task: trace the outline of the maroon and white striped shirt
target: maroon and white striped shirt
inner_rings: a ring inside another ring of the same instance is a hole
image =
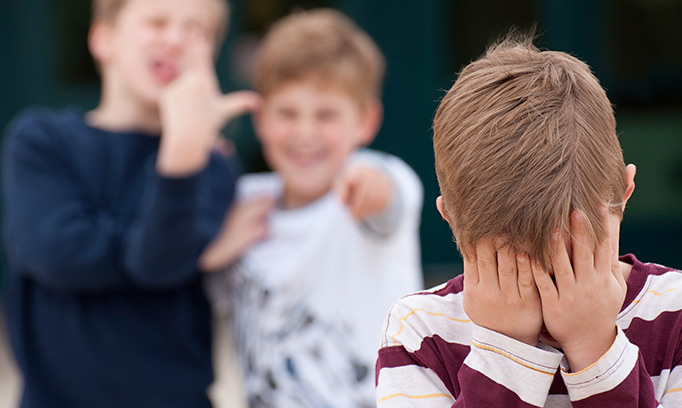
[[[682,407],[682,272],[654,264],[644,264],[630,254],[619,259],[634,266],[627,281],[627,292],[624,305],[617,319],[618,335],[610,350],[599,361],[579,373],[566,372],[566,360],[560,351],[543,344],[534,347],[473,324],[464,312],[462,304],[463,276],[459,276],[431,290],[403,297],[392,306],[384,325],[376,369],[377,401],[378,408],[421,407],[513,408],[520,407],[597,407],[601,408],[654,407]]]

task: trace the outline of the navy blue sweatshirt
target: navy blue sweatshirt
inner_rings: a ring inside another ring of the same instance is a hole
[[[4,234],[9,274],[6,301],[7,322],[12,347],[25,381],[21,407],[210,407],[206,389],[212,381],[210,309],[202,290],[201,275],[195,264],[201,251],[218,230],[233,195],[237,167],[233,159],[214,153],[207,168],[198,174],[184,178],[163,178],[154,171],[160,137],[145,134],[104,131],[87,125],[81,112],[34,110],[23,114],[11,124],[6,135],[3,165]]]

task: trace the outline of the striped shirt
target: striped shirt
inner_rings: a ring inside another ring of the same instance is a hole
[[[617,319],[618,335],[610,350],[595,363],[581,372],[568,373],[566,360],[560,351],[544,344],[534,347],[476,325],[467,316],[462,307],[463,276],[459,276],[435,288],[403,297],[392,306],[384,325],[376,368],[377,404],[379,408],[418,407],[507,407],[600,407],[682,407],[682,272],[655,264],[639,262],[632,254],[619,258],[633,266],[627,281],[626,299]]]

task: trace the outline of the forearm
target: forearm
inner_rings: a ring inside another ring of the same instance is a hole
[[[32,129],[26,130],[20,128],[16,133],[9,132],[6,139],[3,174],[3,197],[5,214],[5,245],[9,263],[12,269],[50,289],[61,292],[88,292],[122,288],[130,283],[118,266],[123,224],[111,214],[86,206],[80,198],[72,179],[72,172],[59,155],[54,152],[59,150],[48,143],[56,139]]]
[[[106,215],[80,217],[76,214],[66,212],[53,214],[39,221],[39,232],[35,225],[27,225],[28,219],[21,217],[14,217],[8,224],[8,240],[6,247],[11,267],[44,286],[59,292],[78,293],[88,293],[122,288],[130,285],[130,281],[118,267],[118,259],[120,252],[121,225]]]
[[[566,371],[566,367],[562,368],[562,376],[566,385],[573,407],[579,408],[616,407],[631,408],[656,407],[660,405],[656,400],[653,384],[637,347],[630,342],[619,328],[617,338],[607,353],[586,369],[576,373],[570,373]],[[674,404],[670,406],[678,406]]]
[[[180,284],[194,278],[197,273],[196,262],[201,251],[209,239],[206,232],[202,230],[202,201],[210,198],[200,174],[179,178],[166,178],[152,172],[144,192],[136,218],[128,233],[123,245],[123,261],[125,269],[134,281],[143,286],[163,288]]]
[[[392,198],[384,210],[375,215],[366,218],[364,222],[371,231],[383,236],[390,235],[403,224],[414,222],[419,222],[419,217],[423,200],[423,189],[421,181],[412,168],[400,159],[389,154],[368,149],[362,149],[351,158],[351,165],[358,165],[371,167],[391,181],[393,188]]]

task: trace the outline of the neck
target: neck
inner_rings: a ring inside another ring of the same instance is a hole
[[[620,270],[623,275],[625,282],[628,278],[631,272],[633,265],[620,261],[619,260]]]
[[[134,98],[128,95],[124,89],[111,89],[111,86],[107,87],[106,80],[102,90],[102,96],[99,105],[87,114],[86,119],[92,125],[103,129],[115,131],[140,131],[153,134],[161,132],[161,124],[160,113],[158,105],[153,103],[145,103],[138,98]]]

